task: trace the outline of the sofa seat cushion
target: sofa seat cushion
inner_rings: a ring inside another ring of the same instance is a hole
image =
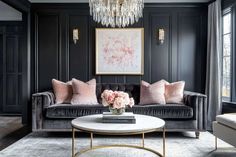
[[[235,129],[236,129],[236,113],[230,113],[232,114],[228,114],[218,115],[216,118],[216,120],[217,122],[232,128]]]
[[[153,116],[165,119],[188,119],[193,118],[193,109],[190,107],[185,105],[175,104],[167,104],[163,105],[157,104],[154,104],[150,105],[134,105],[133,108],[127,109],[127,111],[131,111],[135,113],[136,114],[140,114]],[[105,111],[108,111],[108,108],[105,107],[100,104],[96,105],[80,105],[60,104],[55,104],[57,105],[52,105],[46,108],[46,117],[49,118],[74,118],[87,115],[96,114],[100,114]]]
[[[93,105],[80,105],[62,104],[54,104],[56,105],[52,105],[47,108],[46,109],[46,117],[49,118],[63,118],[61,119],[68,118],[74,118],[87,115],[96,114],[100,114],[105,111],[108,111],[108,108],[106,108],[102,105],[101,104]]]
[[[193,118],[193,109],[190,107],[185,105],[179,104],[152,104],[148,105],[135,105],[132,109],[135,114],[141,114],[148,115],[161,118],[164,119],[188,119]]]

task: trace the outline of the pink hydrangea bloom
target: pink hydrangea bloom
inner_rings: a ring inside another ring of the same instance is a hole
[[[108,90],[104,90],[102,94],[101,93],[102,103],[105,106],[112,106],[110,107],[118,109],[123,108],[125,108],[127,106],[132,107],[134,104],[134,100],[133,98],[129,98],[129,97],[128,93],[126,93],[122,91],[116,91]]]
[[[125,108],[125,106],[124,99],[121,97],[117,97],[117,99],[116,97],[113,105],[113,108],[120,109],[121,108]]]

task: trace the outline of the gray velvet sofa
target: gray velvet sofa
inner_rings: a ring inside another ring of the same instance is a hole
[[[207,112],[206,95],[198,93],[184,91],[184,97],[183,104],[153,104],[139,105],[140,89],[140,85],[132,84],[97,84],[96,92],[99,104],[100,105],[93,105],[93,106],[84,104],[84,105],[59,104],[55,104],[55,98],[53,93],[49,91],[33,94],[32,99],[32,131],[69,131],[71,128],[71,120],[77,117],[94,114],[99,114],[104,111],[108,111],[108,108],[103,107],[101,104],[101,94],[103,90],[108,89],[127,92],[130,96],[134,98],[136,106],[135,104],[133,108],[126,110],[131,111],[137,114],[141,114],[153,116],[161,118],[165,120],[166,124],[166,131],[195,131],[197,137],[199,137],[199,133],[206,130],[206,114]]]

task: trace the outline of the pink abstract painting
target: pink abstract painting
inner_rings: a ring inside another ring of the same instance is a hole
[[[143,29],[141,28],[138,28],[134,29],[96,29],[96,74],[143,74]]]

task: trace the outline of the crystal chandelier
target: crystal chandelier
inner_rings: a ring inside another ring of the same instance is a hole
[[[139,18],[143,17],[144,0],[89,0],[90,14],[92,17],[93,15],[93,20],[106,26],[107,28],[108,26],[115,27],[123,27],[134,24],[134,22],[138,22]]]

